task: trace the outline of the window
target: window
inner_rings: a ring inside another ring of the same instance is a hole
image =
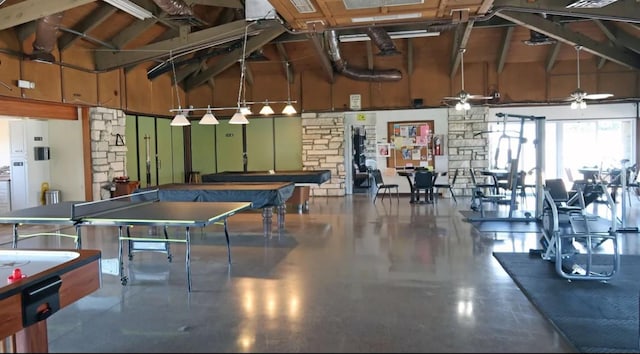
[[[574,179],[581,177],[576,175],[579,168],[587,166],[593,166],[606,170],[612,168],[620,168],[622,159],[635,160],[635,146],[634,142],[635,126],[633,119],[596,119],[578,121],[574,120],[556,121],[546,121],[545,128],[545,174],[542,178],[563,178],[569,182],[564,168],[572,169]],[[520,122],[495,122],[489,124],[490,134],[488,132],[490,167],[495,168],[506,168],[509,156],[515,158],[517,154]],[[529,171],[536,167],[535,124],[532,120],[524,123],[523,134],[524,139],[521,145],[519,170]]]

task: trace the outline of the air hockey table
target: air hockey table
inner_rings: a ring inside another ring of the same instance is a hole
[[[8,249],[0,251],[0,273],[3,283],[0,289],[0,340],[3,346],[3,350],[23,353],[48,352],[48,341],[46,319],[59,310],[99,289],[102,283],[101,272],[101,250],[48,250]],[[18,268],[25,277],[12,277]]]

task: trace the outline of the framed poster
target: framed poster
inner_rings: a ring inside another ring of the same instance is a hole
[[[377,146],[377,153],[378,157],[387,157],[391,156],[390,153],[390,144],[388,143],[378,143]]]

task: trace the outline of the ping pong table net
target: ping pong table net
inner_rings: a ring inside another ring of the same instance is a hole
[[[159,190],[156,189],[137,192],[129,195],[121,196],[103,200],[77,203],[72,204],[71,209],[71,220],[79,221],[86,217],[95,216],[111,211],[132,208],[140,205],[147,204],[159,201]]]

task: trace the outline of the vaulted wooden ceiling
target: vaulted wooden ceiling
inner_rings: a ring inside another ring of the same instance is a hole
[[[29,60],[38,59],[61,63],[58,54],[74,47],[92,51],[94,60],[92,71],[103,72],[123,68],[127,70],[138,65],[146,65],[149,79],[171,72],[186,91],[206,83],[238,62],[241,58],[273,60],[283,63],[282,70],[288,74],[301,69],[291,64],[291,57],[313,52],[312,65],[319,67],[331,82],[336,71],[336,55],[328,44],[333,37],[341,47],[350,46],[349,39],[366,36],[378,45],[394,46],[388,39],[428,35],[451,31],[453,35],[452,51],[448,53],[452,77],[459,68],[462,49],[467,47],[472,32],[484,28],[504,27],[502,50],[496,60],[499,69],[509,58],[508,46],[514,31],[526,31],[532,35],[528,44],[533,46],[548,43],[579,45],[586,51],[600,58],[602,64],[611,61],[628,68],[640,69],[640,0],[245,0],[125,0],[120,2],[133,3],[150,17],[142,19],[114,6],[114,1],[76,0],[0,0],[0,35],[4,38],[13,38],[16,44],[0,50]],[[558,49],[546,53],[547,66],[557,59]]]

